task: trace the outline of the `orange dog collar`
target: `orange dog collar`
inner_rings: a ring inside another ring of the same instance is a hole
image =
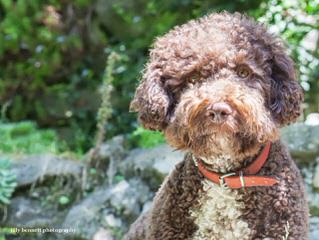
[[[204,165],[201,160],[197,160],[193,154],[193,159],[199,170],[203,175],[205,177],[211,181],[225,188],[230,188],[234,189],[247,187],[260,186],[271,186],[279,182],[273,177],[252,175],[258,173],[264,164],[268,157],[271,145],[270,141],[266,145],[259,156],[248,166],[242,170],[237,172],[233,172],[225,174],[221,174],[208,170]]]

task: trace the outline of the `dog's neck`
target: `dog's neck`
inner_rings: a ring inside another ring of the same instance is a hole
[[[226,155],[222,155],[222,156],[206,158],[207,157],[199,157],[205,164],[208,169],[213,171],[216,172],[222,173],[226,173],[240,169],[242,165],[243,159],[234,159],[231,157]]]
[[[220,155],[207,157],[199,156],[194,156],[202,160],[207,168],[208,169],[215,172],[222,173],[227,173],[240,170],[241,169],[245,167],[255,160],[259,153],[263,147],[264,146],[261,146],[247,156],[246,154],[239,154],[235,155],[226,153]]]

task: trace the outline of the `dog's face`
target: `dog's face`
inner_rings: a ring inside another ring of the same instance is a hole
[[[303,92],[296,79],[292,60],[288,57],[281,41],[268,33],[264,27],[241,15],[224,13],[211,15],[176,28],[157,40],[153,49],[141,83],[131,104],[131,109],[139,112],[139,118],[144,127],[153,130],[162,130],[170,144],[178,149],[189,150],[199,156],[208,157],[230,154],[249,156],[257,151],[260,145],[278,138],[278,128],[295,120],[300,114],[301,110],[300,106],[303,99]]]

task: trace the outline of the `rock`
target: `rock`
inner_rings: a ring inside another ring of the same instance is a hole
[[[137,178],[133,178],[128,182],[122,181],[112,188],[111,191],[112,198],[110,199],[110,203],[111,207],[116,209],[121,212],[122,215],[127,219],[133,219],[138,216],[142,209],[142,205],[149,200],[152,199],[153,195],[145,184],[141,180]]]
[[[305,165],[300,168],[302,176],[303,176],[304,183],[306,194],[306,195],[310,210],[310,214],[315,216],[319,215],[319,195],[318,193],[314,191],[313,181],[314,177],[314,170],[315,168],[313,164],[307,164],[309,165]]]
[[[319,217],[314,217],[310,218],[310,229],[309,227],[310,232],[309,236],[309,240],[318,240],[319,236]]]
[[[109,233],[111,232],[105,229],[101,228],[94,234],[93,239],[94,240],[114,240],[114,239],[111,233]]]
[[[314,171],[313,184],[314,187],[319,189],[319,165],[318,163]]]
[[[19,159],[12,160],[12,172],[16,175],[17,183],[17,187],[29,185],[35,182],[44,180],[46,177],[53,176],[73,176],[78,179],[82,174],[83,164],[78,161],[69,160],[61,158],[56,156],[50,155],[37,155],[35,156],[29,156]]]
[[[313,126],[319,126],[319,113],[310,113],[307,117],[305,123],[306,125]]]
[[[311,188],[310,190],[307,191],[307,198],[310,210],[310,212],[312,215],[319,216],[319,194],[313,192]]]
[[[318,240],[319,233],[319,229],[314,229],[316,230],[311,231],[309,235],[309,240]],[[319,228],[319,226],[316,227]]]
[[[157,189],[160,184],[163,180],[166,175],[172,170],[177,163],[183,159],[184,155],[182,152],[176,151],[167,144],[164,144],[151,149],[136,149],[132,150],[126,158],[119,164],[118,169],[119,172],[128,178],[135,176],[140,176],[153,189]]]
[[[102,227],[99,221],[99,217],[98,215],[103,205],[111,196],[109,190],[105,189],[99,189],[91,194],[79,203],[71,208],[66,217],[63,224],[62,223],[63,228],[74,228],[75,232],[73,233],[74,237],[92,238],[94,234],[98,231],[98,229]]]
[[[142,209],[143,203],[150,200],[153,196],[148,187],[139,179],[135,178],[128,181],[124,180],[111,187],[101,188],[92,193],[76,205],[71,208],[67,215],[63,224],[62,223],[63,228],[75,228],[76,230],[73,237],[81,237],[87,239],[91,239],[98,232],[100,228],[108,228],[108,227],[120,229],[126,229],[128,223],[130,222],[138,216]]]
[[[109,140],[101,145],[96,154],[96,157],[100,160],[108,159],[112,158],[116,160],[121,160],[125,157],[127,153],[124,147],[125,143],[125,139],[123,135],[118,135]]]
[[[40,201],[34,200],[28,198],[22,197],[16,197],[12,199],[8,208],[8,217],[4,224],[5,226],[26,227],[32,228],[33,227],[53,227],[54,223],[56,219],[56,214],[53,210],[47,209],[41,206]]]
[[[106,215],[104,218],[105,222],[106,222],[107,226],[113,227],[117,227],[118,228],[122,226],[122,223],[121,219],[117,218],[112,214],[108,214],[110,215]]]
[[[310,213],[313,216],[319,216],[319,196],[318,189],[316,189],[314,185],[315,177],[314,178],[316,168],[319,169],[313,164],[307,164],[302,166],[301,166],[300,170],[303,177],[306,194],[308,205],[309,205]]]
[[[153,202],[151,201],[146,202],[143,206],[142,213],[144,213],[148,211],[152,206]]]
[[[312,162],[319,154],[319,126],[310,126],[303,123],[297,123],[284,128],[281,130],[282,139],[288,146],[291,153],[294,158],[301,163],[308,162]]]
[[[123,135],[118,135],[104,143],[96,149],[92,149],[87,153],[87,157],[92,154],[93,158],[90,161],[90,166],[96,168],[99,172],[106,173],[109,185],[112,185],[114,178],[116,174],[116,169],[117,163],[121,162],[127,155],[127,151],[125,147],[125,139]]]

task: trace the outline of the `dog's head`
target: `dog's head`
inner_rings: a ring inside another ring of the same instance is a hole
[[[219,13],[210,15],[175,28],[162,37],[158,38],[150,54],[150,59],[131,105],[131,109],[138,112],[140,121],[145,128],[163,131],[169,143],[179,149],[189,150],[196,154],[207,157],[229,151],[240,153],[244,153],[248,156],[258,146],[278,138],[278,128],[295,121],[301,112],[301,103],[303,99],[303,92],[297,81],[293,62],[288,56],[281,40],[266,31],[265,27],[240,14]]]

